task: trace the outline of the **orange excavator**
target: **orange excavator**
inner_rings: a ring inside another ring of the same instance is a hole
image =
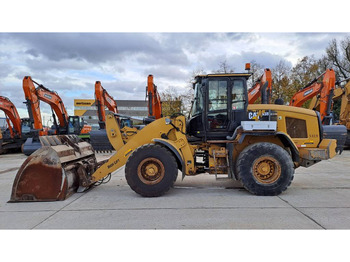
[[[117,120],[121,129],[125,135],[128,135],[124,139],[128,140],[132,136],[137,133],[138,129],[144,126],[134,126],[131,117],[119,114],[117,104],[113,97],[103,87],[100,81],[96,81],[95,86],[95,102],[97,109],[99,121],[100,130],[95,130],[90,132],[90,142],[95,151],[100,151],[104,152],[113,150],[113,146],[109,142],[105,129],[106,113],[106,108],[117,116]],[[160,96],[157,90],[157,86],[153,83],[153,75],[149,75],[147,80],[146,95],[146,99],[148,96],[148,117],[143,119],[137,119],[138,121],[142,120],[145,125],[153,121],[162,117],[162,109]]]
[[[337,141],[337,151],[342,152],[345,144],[347,133],[345,125],[332,125],[333,115],[331,111],[332,110],[334,93],[336,85],[336,78],[335,73],[333,69],[328,69],[323,73],[317,77],[300,90],[294,95],[290,101],[290,106],[300,107],[308,100],[312,99],[309,108],[314,110],[320,114],[320,118],[323,126],[323,133],[325,138],[336,139]]]
[[[132,122],[130,118],[123,116],[119,115],[117,104],[113,97],[104,89],[100,81],[96,81],[95,86],[95,103],[97,108],[100,130],[95,130],[90,132],[90,143],[95,151],[102,152],[108,152],[113,150],[113,147],[109,141],[106,132],[105,128],[106,114],[106,107],[111,112],[117,115],[117,120],[119,124],[120,128],[130,128],[126,134],[133,134],[137,132],[136,128],[132,128]]]
[[[20,137],[22,132],[21,125],[21,120],[17,110],[14,104],[7,97],[1,96],[0,97],[0,110],[4,111],[6,118],[6,120],[10,134],[11,138]]]
[[[345,126],[347,130],[347,138],[345,144],[345,146],[350,147],[350,78],[342,80],[336,82],[336,88],[334,89],[333,102],[340,100],[340,105],[339,120],[336,124],[332,115],[332,124]],[[314,97],[311,102],[309,106],[309,109],[320,110],[320,101],[315,97]],[[344,85],[340,84],[344,82],[346,82]]]
[[[15,106],[8,97],[0,96],[0,109],[5,113],[7,125],[7,129],[3,131],[2,137],[2,141],[0,143],[0,153],[4,153],[10,150],[16,150],[20,149],[25,141],[28,137],[32,136],[32,132],[33,130],[30,123],[29,118],[23,118],[21,119]]]
[[[81,135],[79,134],[86,135],[91,131],[91,126],[85,125],[83,120],[78,116],[69,116],[66,110],[63,102],[57,92],[51,90],[36,82],[29,76],[25,76],[23,80],[23,86],[26,102],[24,102],[27,106],[29,116],[30,120],[33,124],[34,128],[39,133],[36,137],[28,138],[23,147],[23,154],[29,155],[37,149],[41,147],[41,145],[46,145],[49,143],[39,136],[45,135],[41,118],[40,101],[44,102],[50,105],[54,124],[49,131],[49,135],[72,134]]]
[[[96,81],[95,86],[95,103],[97,108],[100,128],[103,129],[105,128],[106,113],[105,108],[107,107],[109,111],[113,112],[113,113],[118,115],[118,109],[117,104],[113,97],[103,88],[100,81]],[[162,109],[160,96],[157,90],[157,86],[153,83],[153,75],[149,75],[148,77],[146,91],[146,99],[148,96],[148,117],[152,119],[158,119],[162,117]],[[129,123],[124,123],[124,125],[129,126]],[[126,115],[125,117],[129,118]]]
[[[264,70],[264,74],[261,76],[259,78],[255,83],[248,91],[248,103],[253,105],[255,101],[260,97],[261,97],[261,104],[271,104],[272,92],[272,77],[271,70],[267,68],[265,69]]]
[[[98,113],[99,123],[100,129],[105,129],[106,112],[105,107],[107,107],[109,111],[113,112],[113,113],[117,114],[118,112],[117,104],[113,97],[103,88],[100,81],[96,81],[95,86],[95,102],[97,109]]]
[[[329,124],[331,119],[332,100],[334,93],[336,78],[335,73],[333,69],[328,69],[323,73],[317,77],[296,93],[292,98],[289,105],[292,106],[300,107],[307,101],[316,96],[319,101],[319,110],[321,118],[323,124]],[[322,82],[318,81],[323,77]]]

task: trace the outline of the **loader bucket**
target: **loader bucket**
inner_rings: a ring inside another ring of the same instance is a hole
[[[51,201],[64,200],[74,193],[79,189],[82,191],[90,186],[89,177],[97,167],[97,161],[93,150],[90,144],[81,140],[76,135],[63,135],[59,136],[48,136],[42,138],[51,145],[45,145],[36,151],[27,158],[20,168],[14,180],[10,202],[39,201]]]
[[[22,150],[23,153],[28,156],[34,152],[35,151],[42,147],[41,143],[39,142],[41,141],[36,138],[27,138],[27,139],[23,145]]]
[[[96,152],[112,152],[114,149],[109,140],[105,129],[101,129],[99,130],[95,130],[90,132],[90,142],[93,148]]]

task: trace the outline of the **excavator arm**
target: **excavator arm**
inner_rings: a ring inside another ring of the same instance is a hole
[[[103,88],[100,81],[96,81],[95,86],[95,98],[98,114],[100,128],[103,129],[105,128],[106,115],[105,108],[106,107],[111,111],[114,113],[118,113],[117,104],[111,95],[109,95],[107,91]]]
[[[335,72],[331,69],[327,69],[325,72],[316,78],[295,94],[292,98],[289,105],[292,106],[300,107],[307,101],[317,96],[319,101],[319,110],[321,117],[322,123],[325,123],[328,116],[329,116],[332,105],[332,99],[334,94],[335,84]],[[322,82],[318,81],[323,77]],[[317,104],[316,102],[311,104]]]
[[[50,105],[51,108],[55,113],[58,118],[59,122],[59,126],[63,128],[66,128],[68,124],[68,114],[66,110],[63,102],[59,95],[54,91],[52,91],[40,84],[39,83],[36,89],[36,94],[40,100]]]
[[[148,78],[147,85],[146,96],[148,96],[148,112],[149,112],[148,116],[153,118],[158,119],[162,117],[162,108],[160,96],[157,90],[157,86],[154,84],[153,79],[153,75],[149,75]]]
[[[63,102],[60,96],[54,91],[50,90],[41,84],[34,81],[30,76],[26,76],[23,81],[23,88],[25,95],[27,105],[30,118],[33,119],[35,129],[43,130],[43,126],[41,118],[40,105],[40,101],[47,103],[51,108],[53,112],[53,117],[56,128],[59,128],[63,131],[59,131],[56,133],[67,133],[68,131],[69,116],[67,112]],[[59,122],[58,124],[56,120],[56,115]],[[38,133],[42,136],[43,134]]]
[[[36,93],[36,88],[30,76],[25,76],[23,80],[23,89],[25,96],[26,102],[23,102],[26,104],[28,111],[29,117],[31,121],[33,124],[34,129],[39,130],[39,136],[44,135],[43,127],[40,108],[40,102],[39,98]]]
[[[10,130],[11,136],[11,138],[17,137],[21,137],[21,120],[17,110],[13,103],[6,97],[2,96],[0,96],[0,110],[3,110],[6,116],[6,120],[8,124]],[[10,122],[11,123],[13,124],[11,126]]]
[[[262,100],[261,103],[264,104],[269,104],[271,103],[272,91],[272,75],[270,69],[266,68],[264,71],[264,73],[255,83],[248,91],[248,98],[249,104],[254,104],[255,101],[261,96]]]

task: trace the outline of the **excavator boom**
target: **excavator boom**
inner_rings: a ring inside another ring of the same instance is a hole
[[[95,98],[98,114],[100,128],[103,129],[105,128],[105,124],[106,116],[105,107],[107,107],[109,111],[113,112],[114,113],[118,113],[117,104],[112,96],[108,94],[108,92],[102,86],[100,81],[96,81],[95,86]]]
[[[148,112],[149,112],[148,116],[153,118],[158,119],[162,117],[162,108],[160,96],[158,92],[157,87],[154,83],[153,80],[153,75],[149,75],[148,78],[147,85],[146,96],[148,96]]]
[[[330,113],[332,102],[332,98],[334,93],[336,77],[335,78],[335,73],[333,69],[327,69],[325,72],[316,78],[295,94],[292,98],[289,105],[292,106],[300,107],[307,101],[319,95],[319,103],[322,123],[326,123]],[[317,82],[322,78],[323,76],[322,82]]]
[[[23,80],[23,89],[25,96],[26,101],[25,103],[27,107],[28,111],[29,117],[33,124],[35,130],[38,130],[40,136],[45,134],[43,130],[43,126],[42,121],[40,107],[40,102],[39,98],[36,93],[36,88],[30,76],[25,76]]]
[[[54,91],[52,91],[40,84],[36,89],[36,94],[40,100],[50,105],[50,106],[55,113],[58,118],[59,122],[59,126],[63,128],[67,127],[68,123],[68,114],[66,110],[62,100],[58,94]]]
[[[113,147],[108,140],[105,128],[106,112],[105,108],[107,107],[109,111],[114,113],[118,113],[117,104],[114,99],[107,91],[102,85],[100,81],[95,81],[95,102],[97,109],[99,121],[99,125],[100,129],[96,130],[90,132],[90,142],[93,147],[95,151],[102,152],[112,151]]]
[[[261,103],[264,104],[269,104],[271,103],[272,93],[272,77],[271,70],[267,68],[264,71],[264,73],[255,83],[248,91],[248,98],[249,104],[254,104],[255,101],[260,97],[261,97]]]

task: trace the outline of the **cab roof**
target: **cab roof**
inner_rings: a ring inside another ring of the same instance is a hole
[[[198,78],[215,77],[244,77],[248,78],[253,74],[249,73],[213,73],[215,74],[198,75],[194,78]]]

